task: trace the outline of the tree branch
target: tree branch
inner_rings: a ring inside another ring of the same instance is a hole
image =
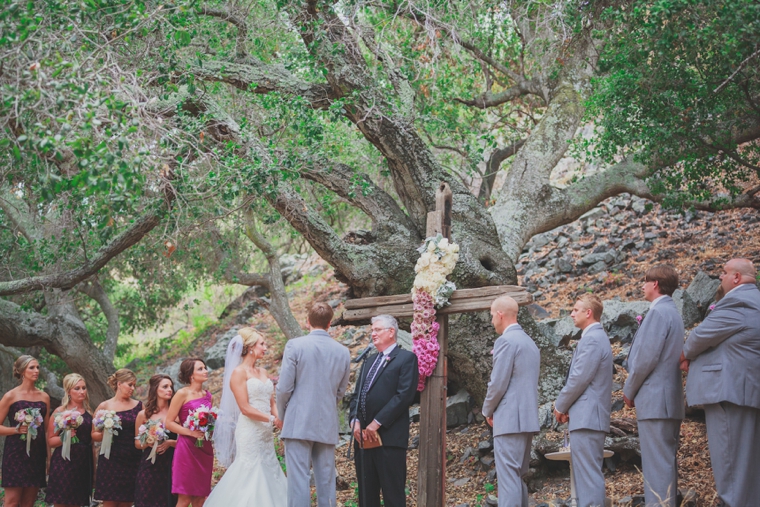
[[[78,285],[77,290],[85,294],[97,302],[106,319],[108,325],[106,333],[106,339],[103,345],[103,354],[107,360],[113,362],[117,347],[120,328],[119,314],[117,309],[113,305],[107,293],[96,276],[95,276],[85,282]]]
[[[31,217],[29,216],[28,211],[23,209],[26,205],[23,200],[19,199],[6,184],[0,188],[0,207],[9,219],[15,228],[31,243],[40,237]]]
[[[497,149],[492,152],[486,165],[486,172],[483,176],[483,180],[480,187],[478,197],[481,202],[487,202],[491,199],[491,195],[498,171],[503,161],[512,156],[526,143],[524,139],[513,143],[506,147]]]
[[[468,106],[484,109],[497,106],[509,102],[519,97],[533,92],[520,86],[513,86],[501,92],[494,93],[489,89],[478,97],[471,99],[454,98],[456,101]]]
[[[246,46],[246,41],[248,30],[248,26],[244,19],[230,9],[218,9],[205,6],[199,8],[199,13],[212,17],[216,17],[233,25],[237,28],[236,49],[236,57],[240,59],[245,58],[248,54]]]
[[[158,212],[150,212],[136,220],[126,231],[118,235],[113,241],[101,248],[88,260],[80,267],[64,272],[32,277],[24,279],[5,282],[0,282],[0,296],[20,294],[46,289],[70,289],[96,273],[112,259],[141,240],[147,234],[159,224],[160,216]]]
[[[314,109],[327,109],[335,99],[341,98],[333,90],[329,84],[308,83],[297,78],[282,65],[267,65],[249,56],[245,64],[219,61],[204,62],[202,67],[195,66],[190,69],[190,73],[204,81],[225,83],[244,91],[262,94],[273,92],[279,92],[289,96],[300,96],[307,100]]]
[[[65,393],[60,385],[56,375],[44,366],[40,364],[40,373],[46,384],[44,390],[52,399],[61,400]],[[17,349],[0,344],[0,352],[4,353],[12,357],[14,360],[22,355],[22,352]]]
[[[269,276],[257,273],[249,273],[242,271],[228,249],[224,248],[225,242],[220,231],[214,226],[209,227],[209,233],[211,237],[211,242],[218,267],[223,268],[222,277],[228,284],[238,284],[248,286],[261,286],[271,291],[271,281]]]
[[[271,300],[269,310],[288,340],[303,335],[303,331],[292,313],[282,277],[282,272],[279,262],[279,258],[275,249],[257,229],[253,213],[250,207],[244,210],[246,236],[264,253],[269,265],[270,292]]]

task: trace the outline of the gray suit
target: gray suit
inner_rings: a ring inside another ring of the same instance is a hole
[[[528,507],[528,494],[527,487],[521,478],[528,473],[532,435],[540,430],[538,419],[538,382],[540,366],[540,352],[533,341],[519,325],[512,325],[495,342],[491,377],[482,410],[484,416],[494,418],[493,427],[495,454],[499,488],[498,499],[499,507]]]
[[[719,496],[729,507],[742,507],[756,504],[760,495],[760,483],[757,470],[760,465],[760,292],[754,284],[743,284],[732,290],[722,298],[703,322],[691,332],[684,346],[684,356],[691,360],[685,394],[690,405],[704,404],[712,466]]]
[[[326,331],[315,329],[309,335],[289,340],[285,347],[276,394],[278,412],[283,422],[281,437],[285,442],[288,486],[288,506],[293,507],[302,507],[310,504],[309,469],[313,465],[319,507],[336,506],[334,449],[339,440],[339,427],[337,401],[343,397],[349,380],[350,353],[346,347],[334,341]]]
[[[555,402],[556,411],[569,414],[570,445],[579,505],[581,507],[605,505],[605,485],[602,470],[605,435],[609,432],[610,422],[613,360],[609,339],[599,323],[588,326],[577,346],[573,357],[567,382]]]
[[[684,399],[681,373],[679,369],[679,361],[683,347],[684,328],[683,321],[671,297],[663,296],[651,308],[644,319],[634,339],[628,358],[629,373],[624,388],[625,397],[635,402],[645,487],[646,506],[667,507],[676,507],[677,485],[677,454],[681,421],[684,416]]]

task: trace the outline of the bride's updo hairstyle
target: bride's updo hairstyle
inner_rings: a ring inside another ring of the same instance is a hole
[[[119,383],[126,383],[138,380],[135,373],[128,369],[123,368],[116,371],[115,373],[108,377],[107,383],[110,388],[115,392],[116,392]]]
[[[262,335],[251,327],[244,327],[239,330],[238,333],[243,339],[243,345],[241,355],[243,356],[247,355],[254,346],[260,341],[264,339],[263,335]]]
[[[14,363],[13,370],[13,376],[20,381],[23,377],[24,373],[31,362],[37,359],[30,355],[20,355]]]

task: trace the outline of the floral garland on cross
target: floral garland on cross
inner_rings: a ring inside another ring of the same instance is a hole
[[[414,352],[418,358],[419,377],[418,392],[424,389],[426,379],[434,372],[440,347],[437,338],[439,325],[436,321],[436,309],[449,304],[449,298],[456,289],[455,284],[445,279],[454,269],[459,257],[459,246],[438,234],[434,237],[427,238],[424,243],[418,250],[421,254],[415,266],[416,275],[412,291],[414,317],[411,326]]]

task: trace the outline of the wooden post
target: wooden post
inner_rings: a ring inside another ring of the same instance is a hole
[[[420,413],[420,428],[417,506],[422,507],[445,507],[446,425],[447,348],[448,332],[448,315],[437,314],[437,321],[440,326],[438,333],[438,340],[440,347],[437,365],[433,373],[428,379],[421,396]],[[436,210],[428,213],[426,237],[430,237],[441,233],[446,239],[451,239],[451,223],[452,193],[448,184],[442,181],[436,193]]]

